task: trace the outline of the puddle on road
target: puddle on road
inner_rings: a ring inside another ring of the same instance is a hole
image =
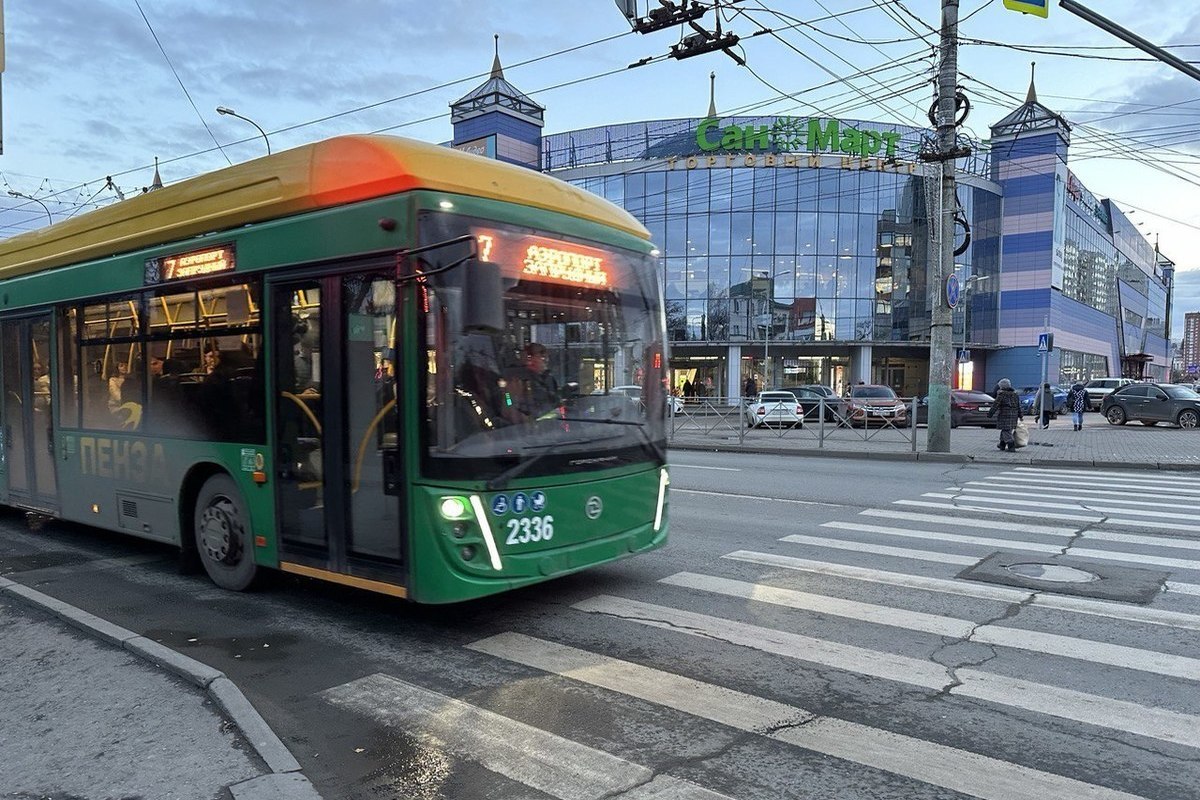
[[[166,646],[184,653],[190,649],[215,648],[231,658],[248,661],[281,661],[289,656],[291,648],[298,641],[298,637],[284,634],[274,634],[264,637],[210,637],[167,629],[149,629],[143,635]]]

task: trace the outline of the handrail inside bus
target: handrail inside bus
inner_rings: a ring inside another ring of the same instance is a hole
[[[322,430],[320,422],[315,415],[311,408],[298,396],[290,392],[285,391],[281,391],[281,396],[291,400],[299,406],[307,417],[315,427],[318,436],[322,435]]]
[[[366,448],[372,434],[384,417],[396,404],[397,399],[393,398],[381,408],[364,433],[357,450],[355,465],[354,478],[352,484],[352,493],[357,492],[360,484],[362,464],[364,459]]]

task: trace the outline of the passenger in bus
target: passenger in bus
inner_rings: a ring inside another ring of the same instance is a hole
[[[559,388],[556,380],[549,370],[547,350],[544,345],[537,343],[530,343],[525,346],[523,363],[506,374],[506,390],[512,401],[512,406],[520,420],[531,420],[536,419],[556,406],[560,400]]]
[[[50,388],[50,378],[49,373],[45,365],[40,361],[35,361],[33,365],[34,385],[34,393],[44,395],[49,394]]]
[[[34,386],[34,411],[48,411],[50,404],[50,377],[46,366],[40,361],[35,361],[33,365]]]
[[[207,375],[214,375],[218,374],[221,363],[221,354],[219,350],[215,348],[209,348],[204,351],[202,357],[201,371]]]
[[[123,403],[123,396],[125,384],[129,377],[129,366],[127,362],[122,361],[117,363],[117,374],[108,378],[108,408],[110,412],[115,412]]]

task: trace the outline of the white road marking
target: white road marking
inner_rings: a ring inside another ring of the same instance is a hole
[[[1188,503],[1184,504],[1168,502],[1167,498],[1159,497],[1152,501],[1131,499],[1095,498],[1075,496],[1071,491],[1061,491],[1023,490],[1019,491],[972,486],[953,489],[960,494],[967,493],[974,495],[991,495],[1020,498],[1073,500],[1076,504],[1086,508],[1103,510],[1106,506],[1097,504],[1115,504],[1120,512],[1125,510],[1120,506],[1130,506],[1160,508],[1194,508],[1196,498],[1188,498]],[[1200,519],[1200,515],[1192,514],[1187,517]]]
[[[1024,602],[1032,594],[1030,590],[980,583],[922,576],[799,558],[789,556],[751,551],[740,550],[721,556],[726,559],[795,571],[799,571],[920,590],[938,592],[1008,603]]]
[[[833,521],[822,523],[821,527],[909,538],[923,539],[989,547],[1004,550],[1016,550],[1032,552],[1061,554],[1064,546],[1057,546],[1049,544],[1000,539],[882,526],[864,525],[854,522]],[[1090,558],[1180,569],[1200,570],[1200,561],[1118,551],[1100,550],[1074,545],[1064,555],[1080,558]],[[784,537],[781,541],[790,541],[789,537]]]
[[[779,541],[834,549],[958,565],[974,565],[979,563],[985,556],[964,556],[940,552],[897,547],[837,539],[799,535],[783,536]],[[1150,563],[1160,566],[1174,566],[1198,563],[1168,559],[1148,559],[1135,554],[1072,548],[1070,555],[1138,564]],[[1166,581],[1166,591],[1200,596],[1200,584]],[[1030,549],[1025,542],[1013,542],[1004,549],[1019,552],[1040,552]],[[1174,562],[1163,565],[1162,561]]]
[[[963,499],[972,503],[983,503],[1034,509],[1038,508],[1085,511],[1095,513],[1117,513],[1134,516],[1143,516],[1161,519],[1200,520],[1200,515],[1193,513],[1176,513],[1129,508],[1115,504],[1111,501],[1087,501],[1086,506],[1078,502],[1070,503],[1062,503],[1031,499],[1027,496],[1016,498],[983,496],[977,493],[972,495],[936,493],[930,492],[921,496],[948,499]]]
[[[1061,534],[1073,534],[1081,528],[1098,521],[1099,517],[1092,519],[1088,519],[1073,515],[1055,515],[1031,511],[1017,516],[1062,519],[1075,523],[1074,528],[1068,528],[1063,525],[1039,525],[1031,523],[1018,523],[998,517],[995,509],[974,509],[970,506],[957,506],[946,503],[927,503],[923,500],[896,500],[895,505],[919,506],[928,509],[948,509],[955,512],[972,511],[987,513],[992,517],[962,517],[955,513],[954,517],[894,509],[869,509],[862,512],[865,517],[892,517],[896,519],[911,519],[922,522],[939,522],[944,525],[969,523],[984,528],[994,528],[998,530],[1020,530],[1026,533]]]
[[[788,535],[779,541],[849,551],[875,554],[907,559],[916,558],[922,560],[957,565],[976,565],[982,557],[967,556],[931,551],[924,551],[838,539],[800,535]]]
[[[1025,602],[1036,593],[1031,590],[957,580],[914,575],[750,551],[736,551],[722,557],[727,559],[796,571],[806,572],[906,588],[1009,603]],[[1200,630],[1200,615],[1073,596],[1053,594],[1040,594],[1033,598],[1032,606],[1125,621],[1195,630]]]
[[[1002,550],[1007,548],[1018,547],[1023,550],[1046,553],[1061,554],[1065,544],[1036,543],[949,533],[871,525],[850,521],[833,521],[822,523],[821,527],[867,533],[875,533],[906,538],[910,538],[976,545]]]
[[[723,471],[730,471],[737,472],[744,471],[740,468],[735,468],[719,467],[699,465],[675,463],[673,462],[669,465],[671,469],[679,468],[698,469],[702,470]]]
[[[1200,749],[1200,717],[1179,712],[971,670],[957,670],[955,682],[946,669],[920,659],[885,653],[691,612],[601,594],[574,605],[574,609],[608,615],[645,625],[693,636],[714,639],[773,654],[923,688],[987,700],[1000,705],[1010,706]]]
[[[1117,471],[1035,467],[1015,467],[1015,472],[1025,474],[1043,474],[1053,476],[1075,476],[1081,478],[1111,478],[1120,479],[1130,483],[1148,483],[1158,485],[1170,483],[1174,484],[1195,486],[1200,487],[1200,478],[1188,477],[1178,472],[1166,471],[1161,471],[1160,476],[1147,475],[1146,471]]]
[[[862,511],[860,515],[891,519],[954,525],[960,527],[966,525],[997,530],[1006,530],[1027,533],[1072,536],[1078,531],[1080,527],[1050,526],[985,518],[966,517],[957,515],[952,516],[914,512],[908,512],[890,508],[870,509]]]
[[[956,639],[965,639],[971,636],[975,622],[936,614],[930,614],[857,601],[781,588],[761,583],[752,583],[696,573],[680,572],[660,579],[661,583],[822,614]]]
[[[1132,795],[973,753],[876,728],[829,717],[817,717],[810,711],[663,671],[510,632],[472,643],[468,648],[560,676],[660,705],[740,730],[755,733],[836,758],[892,773],[984,800],[1044,800],[1049,797],[1069,797],[1084,800],[1137,800]]]
[[[803,635],[607,595],[600,595],[577,603],[573,607],[582,611],[610,615],[653,627],[714,639],[789,658],[939,691],[951,682],[947,668],[923,659],[891,654]]]
[[[1024,489],[1036,490],[1041,489],[1058,491],[1067,494],[1127,497],[1132,493],[1142,497],[1159,497],[1192,501],[1200,499],[1200,489],[1192,490],[1180,490],[1167,487],[1119,487],[1115,484],[1109,484],[1112,488],[1092,488],[1097,485],[1091,482],[1084,486],[1080,486],[1077,481],[1048,482],[1035,478],[1005,478],[998,477],[965,482],[966,486],[978,485],[999,488]]]
[[[1200,660],[1176,655],[1057,634],[987,624],[981,625],[971,620],[902,609],[701,574],[682,572],[660,579],[662,583],[795,609],[984,644],[1007,647],[1190,680],[1200,680]]]
[[[1082,525],[1093,524],[1101,521],[1102,517],[1086,517],[1075,514],[1061,514],[1042,511],[1019,509],[985,507],[977,505],[962,505],[913,500],[896,500],[895,504],[913,507],[933,508],[954,511],[964,511],[1027,517],[1034,517],[1042,519],[1054,519],[1072,521]]]
[[[1200,532],[1200,525],[1189,525],[1176,522],[1161,522],[1139,519],[1129,519],[1118,517],[1110,517],[1102,523],[1108,526],[1122,526],[1159,529],[1173,531],[1185,531],[1193,533]]]
[[[752,500],[757,501],[763,501],[778,502],[812,506],[824,506],[841,508],[846,506],[842,504],[784,498],[766,497],[762,496],[699,490],[676,488],[672,487],[671,492],[675,494],[679,493]]]
[[[688,782],[660,775],[656,777],[650,769],[529,725],[381,673],[377,673],[321,692],[322,699],[369,717],[385,725],[437,742],[444,749],[515,781],[562,800],[596,800],[623,793],[652,779],[659,784],[656,793],[641,796],[661,798],[705,798],[715,800],[726,797]]]
[[[1115,478],[1105,478],[1070,476],[1061,476],[1007,473],[985,477],[980,480],[1000,482],[1010,485],[1049,486],[1073,489],[1100,491],[1119,491],[1124,494],[1132,492],[1169,493],[1188,495],[1200,494],[1200,486],[1196,487],[1176,484],[1168,479],[1156,479],[1152,482],[1139,483]]]
[[[1200,550],[1200,541],[1192,539],[1186,539],[1156,535],[1125,534],[1101,530],[1086,532],[1081,536],[1085,539],[1147,545],[1149,546],[1193,550]]]

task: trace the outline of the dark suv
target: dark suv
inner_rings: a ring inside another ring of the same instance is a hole
[[[1161,422],[1177,424],[1182,428],[1194,429],[1200,426],[1200,394],[1189,387],[1175,384],[1133,383],[1122,387],[1104,397],[1100,411],[1112,425],[1122,425],[1131,420],[1137,420],[1150,427]]]

